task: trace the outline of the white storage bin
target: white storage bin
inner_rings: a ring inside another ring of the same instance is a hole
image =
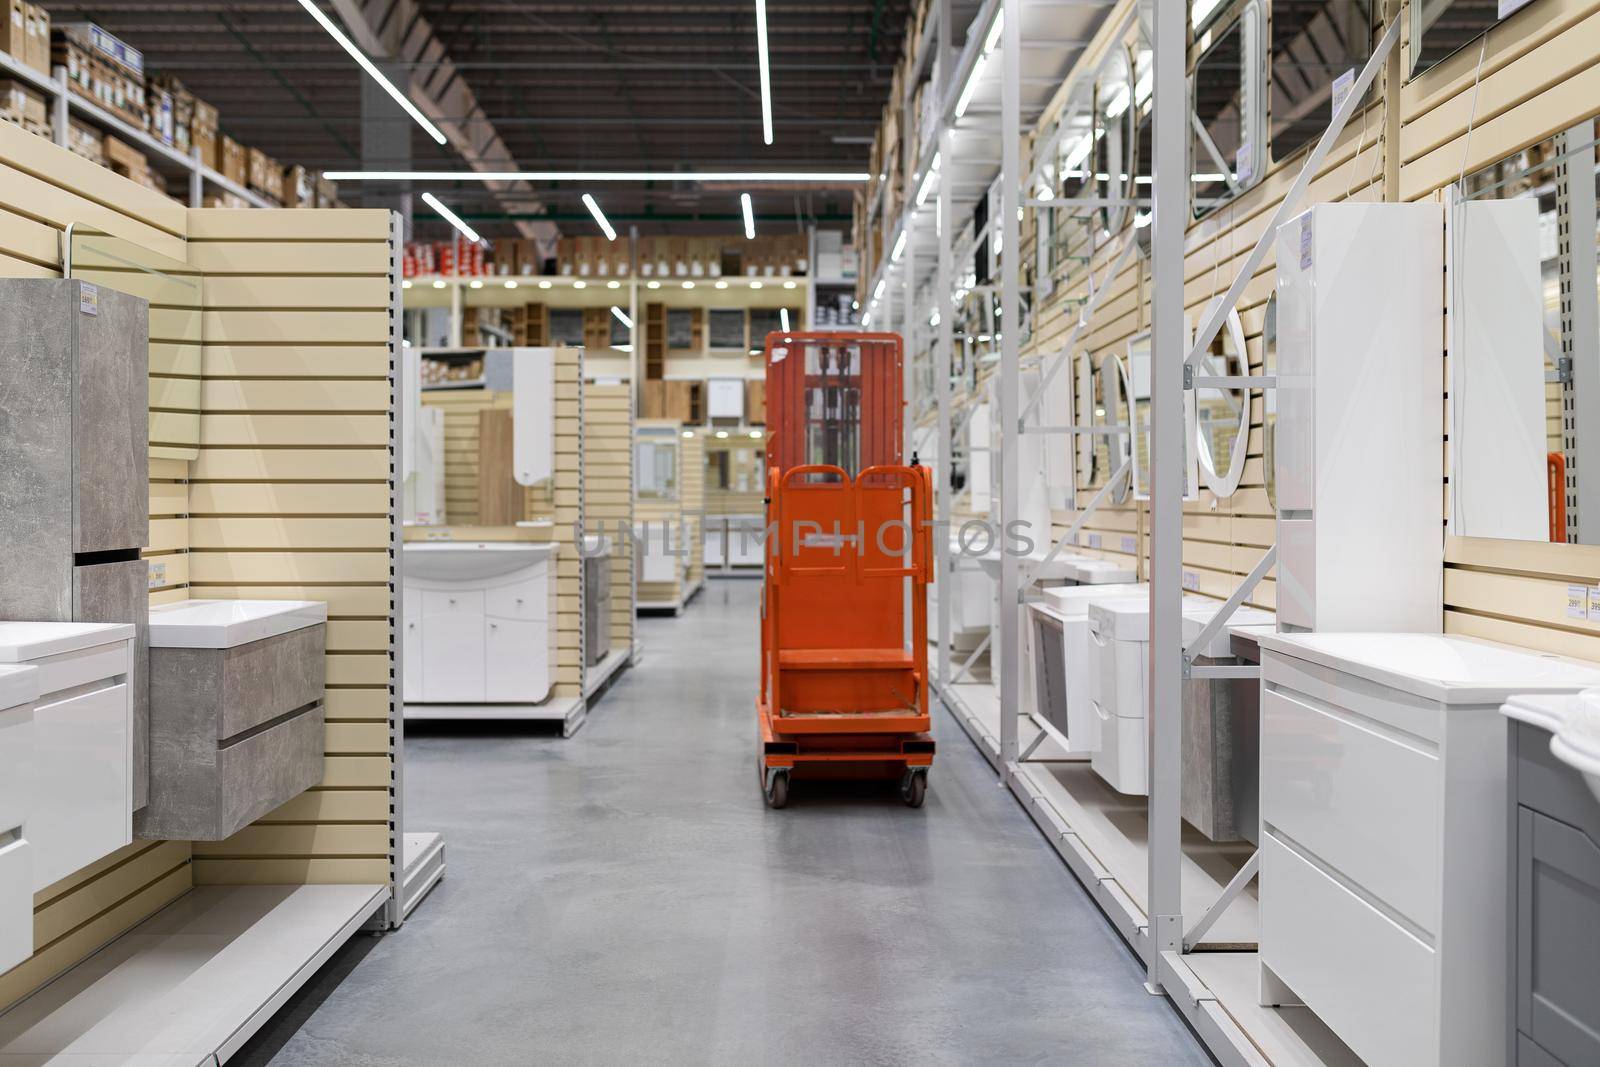
[[[33,748],[25,836],[32,854],[33,890],[42,889],[132,841],[132,732],[133,704],[127,678],[133,664],[134,625],[119,624],[0,622],[0,664],[28,664],[37,668],[39,695],[33,714]]]

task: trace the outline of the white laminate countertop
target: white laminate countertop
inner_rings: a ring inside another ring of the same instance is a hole
[[[1461,636],[1419,633],[1281,633],[1260,635],[1259,644],[1264,653],[1269,652],[1314,663],[1445,704],[1502,704],[1511,694],[1571,692],[1600,685],[1600,665]]]
[[[35,702],[39,695],[38,668],[26,665],[0,665],[0,711]]]
[[[45,657],[134,639],[136,632],[135,625],[126,623],[44,622],[0,621],[0,663],[23,663]]]
[[[152,648],[196,648],[227,649],[325,623],[327,619],[327,606],[324,602],[252,600],[202,600],[198,599],[157,606],[150,609],[149,643]]]

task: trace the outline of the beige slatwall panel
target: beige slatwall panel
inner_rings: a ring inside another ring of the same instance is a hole
[[[581,374],[582,350],[577,348],[556,348],[554,361],[556,409],[553,490],[549,506],[553,522],[552,539],[557,545],[554,591],[556,607],[555,653],[552,696],[582,698],[584,681],[582,646],[583,613],[581,567],[576,531],[584,529],[585,515],[584,455],[585,389]],[[535,489],[530,489],[530,508],[533,504]]]
[[[174,259],[183,260],[187,213],[171,201],[7,123],[0,123],[0,277],[61,277],[60,240],[66,225],[75,222],[127,239]],[[191,888],[190,846],[185,842],[136,842],[34,895],[34,956],[0,976],[0,1010],[6,1007]],[[151,589],[152,604],[185,597],[187,539],[183,487],[186,463],[157,460],[150,465],[151,544],[144,553],[162,568],[162,582]]]
[[[687,550],[689,554],[687,576],[689,588],[704,578],[704,525],[702,518],[706,511],[705,440],[703,433],[691,438],[680,438],[682,444],[680,493],[687,530]]]
[[[374,210],[306,213],[206,210],[190,213],[190,261],[206,270],[200,454],[191,467],[189,581],[196,596],[323,600],[329,603],[326,751],[322,784],[224,841],[194,845],[196,883],[387,883],[390,879],[392,757],[389,732],[391,630],[389,352],[390,234],[388,213]]]
[[[633,599],[634,542],[630,532],[633,512],[633,449],[632,392],[630,383],[608,379],[602,384],[586,380],[584,388],[583,493],[585,530],[608,538],[612,553],[610,572],[611,602],[610,632],[612,650],[628,649],[632,644],[635,613]]]

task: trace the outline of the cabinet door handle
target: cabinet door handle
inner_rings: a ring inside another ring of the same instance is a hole
[[[519,606],[523,605],[525,599],[518,597],[520,598],[516,598],[515,603]]]
[[[455,606],[457,602],[455,598],[449,598],[448,601],[449,605]]]
[[[496,623],[490,623],[490,630],[498,630],[498,624]]]

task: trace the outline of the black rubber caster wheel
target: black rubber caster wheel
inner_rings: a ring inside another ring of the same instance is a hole
[[[771,775],[770,783],[765,786],[764,793],[768,807],[775,809],[781,809],[785,807],[789,798],[789,771],[779,771]]]
[[[926,771],[907,771],[901,783],[901,795],[905,804],[912,808],[922,808],[925,798],[927,783],[927,776]]]

